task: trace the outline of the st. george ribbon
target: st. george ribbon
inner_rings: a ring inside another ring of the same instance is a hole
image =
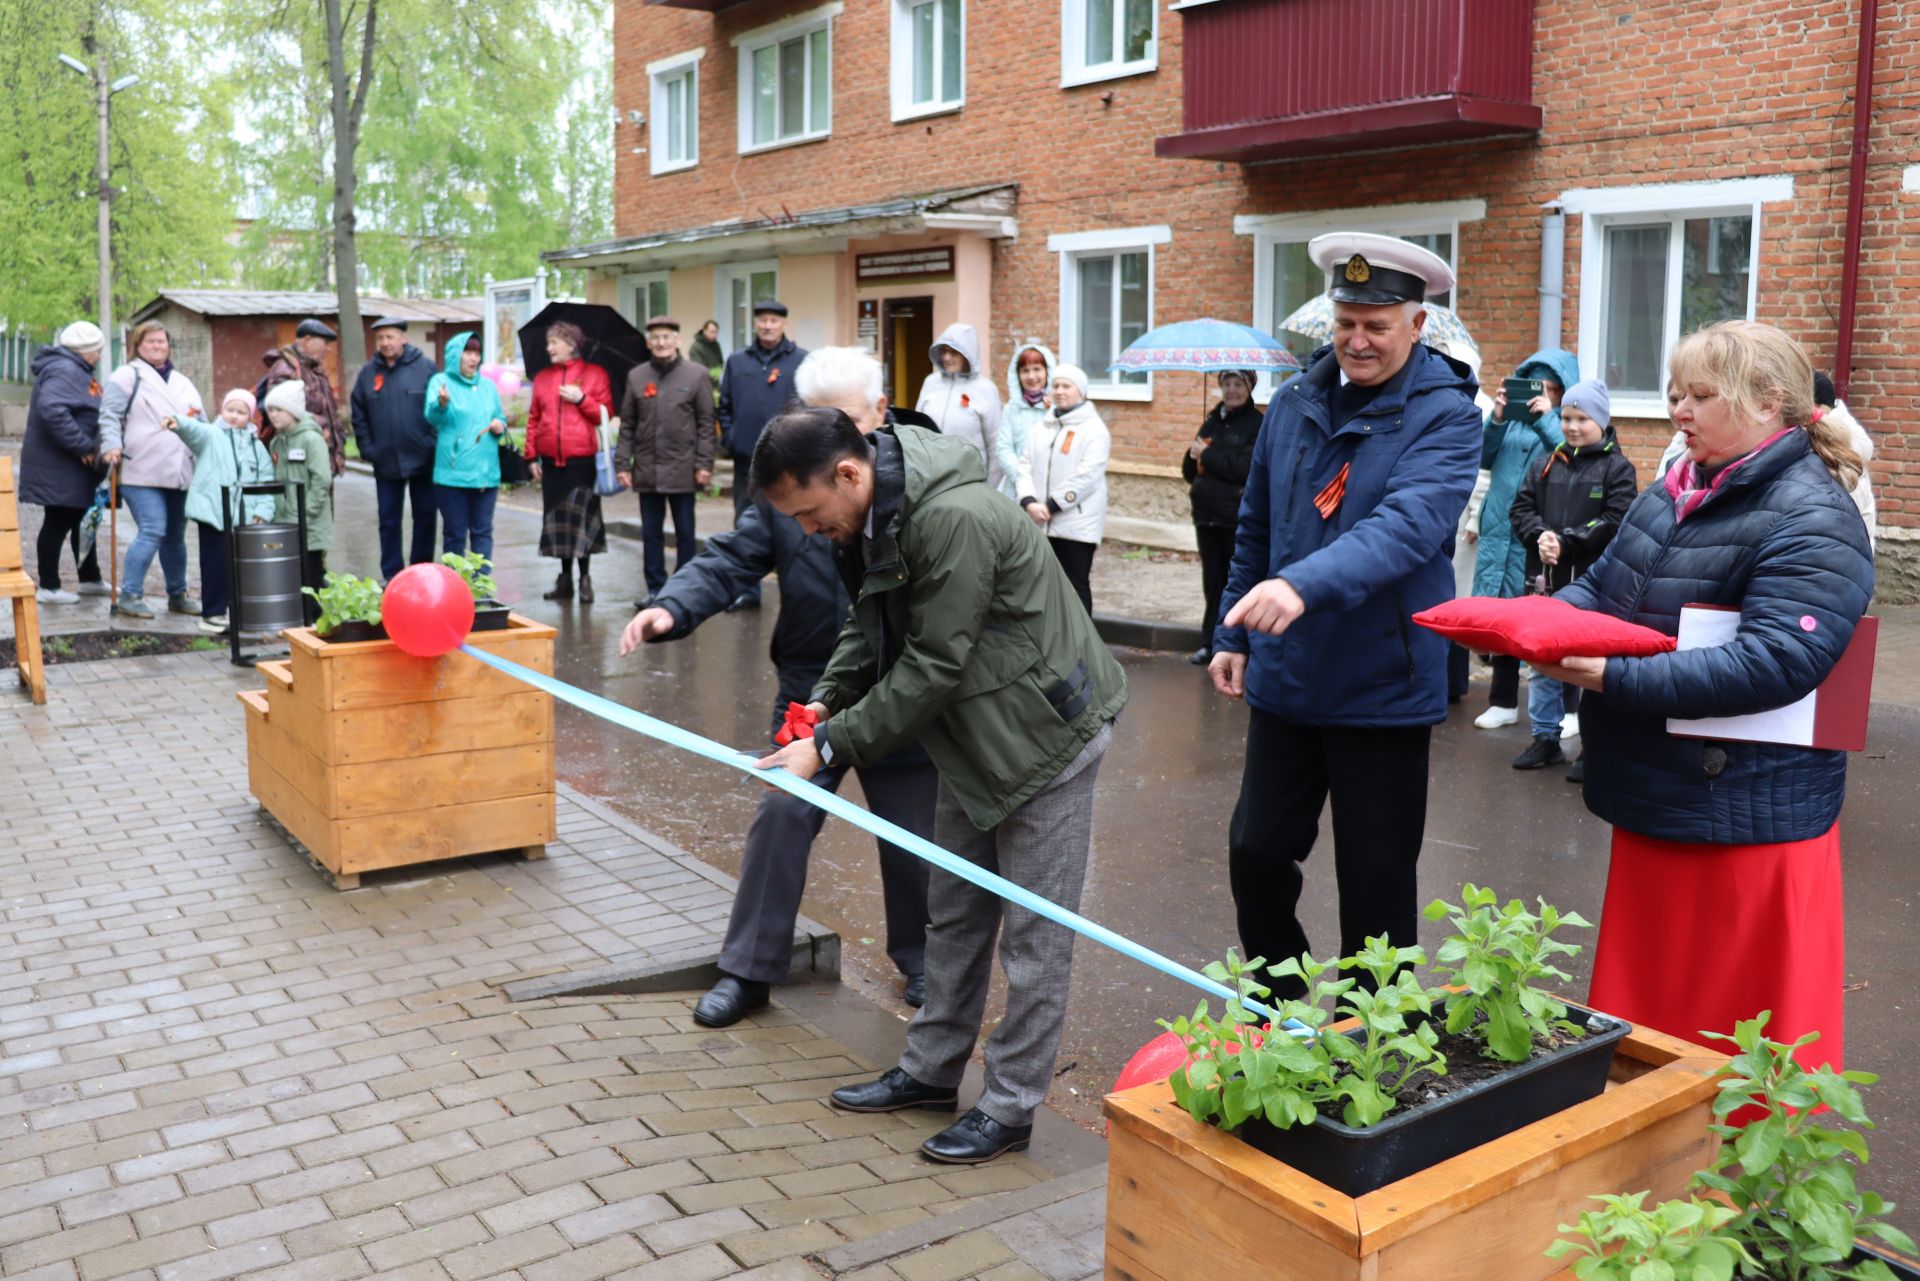
[[[755,769],[753,756],[573,686],[470,645],[461,644],[460,652],[588,713],[657,740],[743,772],[764,783],[785,790],[819,808],[885,840],[939,868],[1169,976],[1229,1002],[1237,1003],[1272,1022],[1278,1019],[1274,1011],[1213,980],[1099,924],[1040,897],[1017,884],[953,854],[922,837],[877,816],[846,799],[784,769]],[[1284,1024],[1298,1037],[1312,1034],[1304,1025],[1290,1019]]]

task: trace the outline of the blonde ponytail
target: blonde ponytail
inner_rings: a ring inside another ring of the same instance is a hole
[[[1864,472],[1864,461],[1852,445],[1845,425],[1819,415],[1813,397],[1813,367],[1804,347],[1779,328],[1760,322],[1733,319],[1707,326],[1683,338],[1668,361],[1672,380],[1683,388],[1695,382],[1707,384],[1725,398],[1734,415],[1751,420],[1763,419],[1762,405],[1775,400],[1785,425],[1803,427],[1813,450],[1841,486],[1850,493]]]
[[[1815,415],[1804,427],[1814,453],[1822,460],[1841,487],[1851,494],[1865,470],[1865,461],[1853,447],[1850,430],[1832,414],[1816,408]]]

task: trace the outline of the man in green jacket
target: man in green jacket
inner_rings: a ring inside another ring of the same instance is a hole
[[[963,441],[904,425],[864,438],[843,411],[821,408],[790,411],[769,422],[752,456],[752,482],[776,509],[830,538],[855,607],[813,697],[818,729],[759,763],[809,777],[825,764],[864,766],[918,739],[942,775],[935,816],[935,842],[1063,907],[1077,910],[1090,847],[1094,778],[1128,691],[1123,672],[1096,632],[1038,527],[988,485],[979,452]],[[1003,929],[1008,1011],[985,1047],[986,1086],[975,1108],[921,1147],[934,1160],[973,1165],[1028,1146],[1032,1118],[1050,1084],[1064,1017],[1074,933],[936,868],[930,876],[925,1005],[911,1023],[901,1063],[872,1082],[834,1090],[833,1106],[855,1112],[957,1108],[957,1087],[980,1031],[996,934]]]

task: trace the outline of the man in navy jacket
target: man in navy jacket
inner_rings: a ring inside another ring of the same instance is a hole
[[[1368,936],[1384,934],[1397,946],[1418,942],[1416,864],[1423,838],[1431,726],[1446,718],[1446,641],[1411,624],[1410,615],[1453,596],[1452,538],[1476,477],[1482,434],[1473,378],[1465,366],[1419,343],[1425,294],[1452,288],[1453,272],[1438,256],[1392,237],[1342,233],[1317,238],[1308,247],[1315,263],[1332,273],[1335,326],[1332,344],[1274,396],[1258,439],[1242,505],[1210,674],[1219,693],[1248,701],[1250,717],[1242,790],[1230,827],[1230,874],[1244,953],[1274,964],[1309,948],[1295,911],[1322,809],[1332,799],[1342,956],[1358,952]],[[1301,991],[1295,981],[1274,984],[1282,996]]]
[[[436,366],[417,348],[407,342],[405,319],[384,316],[372,325],[376,355],[361,367],[350,396],[351,427],[360,456],[373,468],[376,485],[382,578],[390,579],[406,565],[434,561],[437,507],[433,485],[436,433],[425,417],[425,392]],[[403,506],[412,505],[413,528],[405,562],[402,558],[401,526]]]
[[[787,307],[776,299],[766,298],[753,303],[754,342],[730,354],[722,371],[717,419],[723,442],[735,464],[733,495],[736,525],[751,504],[746,472],[764,425],[795,400],[793,377],[808,351],[797,346],[786,333]],[[760,607],[760,583],[756,580],[727,607],[732,610]]]

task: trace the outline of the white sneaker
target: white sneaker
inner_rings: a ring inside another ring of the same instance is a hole
[[[1578,713],[1569,713],[1564,716],[1560,728],[1560,738],[1567,739],[1577,737],[1580,733]]]
[[[59,589],[48,589],[42,588],[36,590],[36,600],[42,604],[57,604],[64,605],[77,603],[80,598],[75,592]]]
[[[113,595],[113,589],[105,582],[94,581],[80,583],[77,588],[78,594],[83,597],[98,597],[109,596]]]
[[[198,629],[208,634],[224,634],[227,629],[227,619],[224,614],[200,618],[197,623]]]
[[[1491,706],[1473,720],[1477,728],[1488,729],[1508,727],[1517,723],[1519,713],[1517,708],[1506,708]]]

